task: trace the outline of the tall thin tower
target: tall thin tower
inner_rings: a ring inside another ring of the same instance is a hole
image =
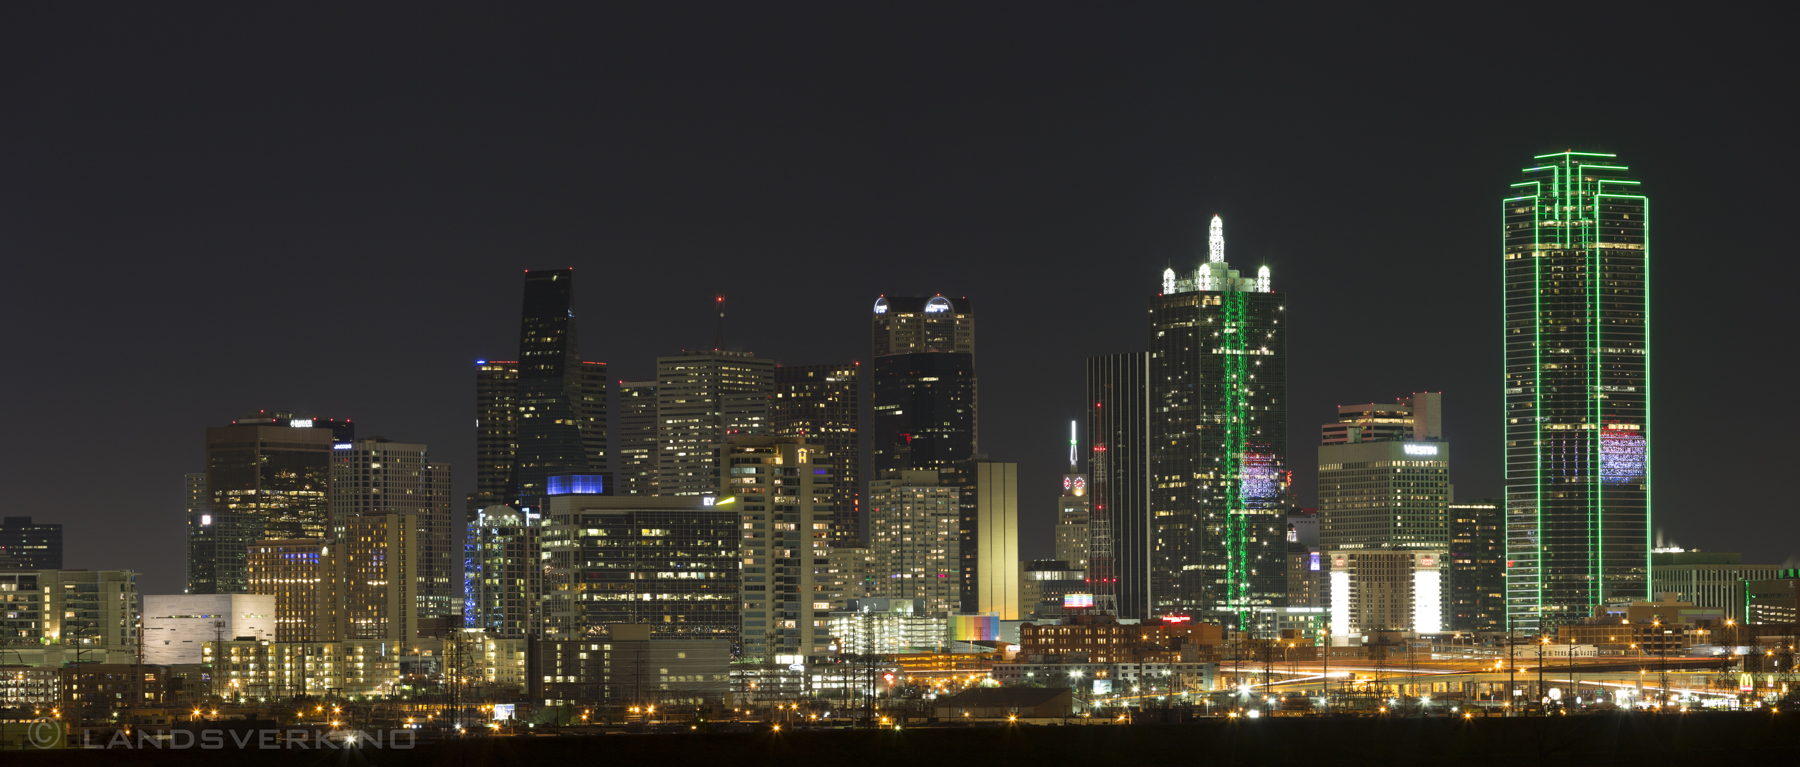
[[[1186,277],[1165,270],[1162,292],[1150,300],[1151,473],[1154,485],[1150,506],[1150,609],[1157,615],[1182,614],[1265,635],[1274,630],[1275,610],[1286,605],[1285,516],[1281,502],[1287,486],[1286,451],[1287,421],[1285,295],[1272,292],[1266,265],[1254,277],[1242,276],[1225,262],[1222,220],[1215,215],[1210,226],[1208,259]]]
[[[1503,205],[1505,408],[1508,629],[1537,634],[1589,615],[1593,605],[1648,596],[1651,516],[1647,199],[1612,154],[1565,151],[1536,157]]]

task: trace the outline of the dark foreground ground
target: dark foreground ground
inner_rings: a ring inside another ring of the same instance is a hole
[[[1542,719],[1273,719],[1164,725],[910,729],[902,731],[840,731],[674,734],[494,738],[418,744],[412,749],[295,750],[29,751],[0,754],[0,762],[9,765],[265,764],[284,765],[532,765],[625,764],[647,767],[739,767],[829,765],[930,767],[953,764],[1102,767],[1144,765],[1308,765],[1312,767],[1423,765],[1447,766],[1564,764],[1605,765],[1800,765],[1800,712],[1781,714],[1605,715]]]

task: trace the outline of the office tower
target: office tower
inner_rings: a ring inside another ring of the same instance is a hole
[[[518,439],[518,362],[514,360],[478,360],[476,364],[476,491],[467,497],[465,508],[466,521],[474,522],[479,511],[490,506],[512,502],[510,487]]]
[[[1321,426],[1322,444],[1327,445],[1380,441],[1429,441],[1442,439],[1442,392],[1419,392],[1398,400],[1393,404],[1369,404],[1338,407],[1338,420]]]
[[[619,465],[616,475],[614,495],[639,496],[657,496],[658,462],[657,388],[655,381],[637,382],[623,382],[619,383]]]
[[[1650,456],[1647,199],[1612,154],[1570,152],[1537,156],[1503,203],[1505,408],[1508,627],[1530,635],[1588,616],[1597,604],[1648,597],[1650,561]]]
[[[1335,638],[1352,637],[1380,631],[1410,631],[1420,633],[1435,633],[1443,630],[1442,570],[1445,551],[1392,549],[1330,550],[1325,552],[1330,559],[1330,633]],[[1340,639],[1333,644],[1346,643]]]
[[[769,427],[769,396],[773,388],[774,361],[755,357],[752,353],[713,350],[657,358],[658,494],[666,496],[701,496],[717,492],[720,479],[714,448],[734,436],[764,435]]]
[[[334,543],[338,550],[331,555],[344,606],[341,620],[343,640],[374,640],[390,642],[409,642],[416,638],[418,627],[419,520],[417,514],[392,512],[349,517],[345,522],[345,535]]]
[[[770,401],[771,435],[807,437],[824,445],[825,459],[837,480],[830,501],[834,518],[833,545],[852,545],[862,539],[862,515],[859,496],[861,478],[860,387],[860,364],[852,363],[845,365],[786,366],[775,368],[774,391]]]
[[[1450,544],[1446,564],[1449,630],[1477,632],[1505,630],[1505,581],[1506,561],[1502,503],[1498,498],[1448,504],[1450,523]]]
[[[832,515],[824,508],[835,480],[829,467],[812,461],[823,446],[802,437],[735,437],[718,448],[718,465],[730,467],[719,486],[719,504],[736,511],[741,524],[742,602],[741,657],[763,659],[816,657],[832,651],[826,623],[830,607],[829,551]]]
[[[467,535],[465,617],[465,627],[486,631],[491,637],[518,638],[541,636],[543,631],[543,582],[545,566],[542,549],[544,528],[536,516],[527,516],[508,506],[496,505],[480,511],[476,522],[470,524]]]
[[[330,470],[333,448],[354,438],[353,424],[347,419],[329,419],[283,411],[262,411],[234,421],[229,426],[207,428],[205,477],[187,476],[187,593],[246,593],[245,551],[252,542],[266,538],[325,538],[330,524]]]
[[[135,653],[140,615],[135,570],[0,570],[0,593],[9,597],[6,612],[0,614],[0,630],[14,648],[32,645],[59,644],[65,647],[68,662],[120,662]]]
[[[1446,550],[1450,543],[1450,527],[1448,515],[1450,446],[1447,442],[1435,441],[1384,441],[1326,444],[1319,447],[1319,536],[1325,549],[1369,549],[1373,548]]]
[[[280,642],[320,642],[340,640],[342,606],[339,598],[343,585],[336,573],[330,554],[331,542],[321,539],[258,540],[249,549],[247,567],[250,594],[272,600],[269,606],[273,624],[273,640]],[[224,633],[224,638],[233,639],[243,634]],[[196,658],[200,650],[196,644],[192,651]]]
[[[543,553],[546,636],[564,639],[605,636],[607,624],[651,624],[655,638],[737,638],[740,627],[740,569],[739,542],[740,528],[735,503],[714,507],[714,496],[658,497],[600,495],[590,480],[569,478],[554,485],[547,505],[542,547]]]
[[[1149,603],[1151,548],[1150,524],[1151,476],[1149,356],[1146,352],[1089,357],[1086,364],[1090,440],[1088,466],[1091,479],[1088,578],[1094,592],[1097,610],[1124,618],[1145,619],[1152,617]]]
[[[965,298],[883,297],[875,303],[871,321],[874,364],[871,429],[874,470],[913,469],[952,471],[978,453],[978,413],[972,304]]]
[[[34,523],[30,516],[17,516],[0,519],[0,569],[43,570],[55,570],[63,568],[63,529],[60,523]]]
[[[1782,578],[1781,565],[1745,565],[1741,553],[1721,552],[1705,552],[1694,550],[1653,550],[1652,592],[1659,595],[1674,594],[1676,599],[1692,603],[1694,607],[1723,609],[1725,618],[1741,623],[1746,623],[1744,583]]]
[[[869,545],[873,591],[868,597],[918,600],[926,614],[943,616],[961,609],[960,544],[961,515],[960,488],[940,485],[938,473],[931,471],[890,470],[869,483]]]
[[[970,461],[967,484],[963,486],[960,532],[962,571],[961,607],[964,613],[994,613],[1002,620],[1018,620],[1020,613],[1017,488],[1017,463]]]
[[[509,500],[534,508],[541,504],[547,477],[557,474],[605,472],[606,390],[604,363],[583,363],[579,353],[576,321],[572,307],[573,269],[526,271],[520,335],[517,394],[517,436]]]
[[[202,595],[181,594],[177,595],[144,595],[142,616],[144,633],[143,663],[151,666],[202,663],[204,643],[247,637],[263,640],[283,641],[278,630],[276,600],[274,596],[251,594],[224,594]]]
[[[1089,528],[1090,515],[1087,474],[1065,474],[1062,478],[1062,494],[1059,499],[1054,542],[1056,559],[1067,563],[1076,569],[1085,570],[1087,566],[1090,533]]]
[[[1208,260],[1184,278],[1170,268],[1163,273],[1162,292],[1150,300],[1151,478],[1151,611],[1156,615],[1181,615],[1270,636],[1273,622],[1251,620],[1284,606],[1286,588],[1283,496],[1287,485],[1287,421],[1285,295],[1273,292],[1266,265],[1253,277],[1242,276],[1225,261],[1222,222],[1216,215],[1211,222]]]
[[[874,598],[885,585],[877,582],[877,555],[874,549],[864,547],[831,547],[827,558],[828,564],[815,578],[824,582],[827,590],[825,601],[829,601],[833,610],[845,610],[852,600]]]
[[[448,464],[429,460],[427,445],[391,441],[383,437],[367,437],[334,449],[332,510],[335,527],[340,530],[350,517],[398,513],[414,514],[418,521],[418,616],[429,618],[460,614],[461,569],[460,565],[461,537],[452,507],[451,472]]]

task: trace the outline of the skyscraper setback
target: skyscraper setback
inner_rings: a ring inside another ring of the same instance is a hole
[[[1587,616],[1598,603],[1647,597],[1650,570],[1651,444],[1647,275],[1648,271],[1647,199],[1612,154],[1569,151],[1538,156],[1503,202],[1506,506],[1508,627],[1534,634]]]
[[[606,444],[607,416],[607,384],[605,363],[584,361],[580,358],[573,305],[573,269],[526,271],[518,359],[510,361],[477,360],[476,395],[477,445],[477,491],[467,499],[465,514],[472,521],[479,510],[493,504],[540,507],[548,475],[570,473],[604,473],[607,469]]]
[[[1150,506],[1152,553],[1150,607],[1158,615],[1181,614],[1263,634],[1273,630],[1272,611],[1285,605],[1285,518],[1280,502],[1287,485],[1287,425],[1285,295],[1272,292],[1268,267],[1262,267],[1255,277],[1243,277],[1225,261],[1221,218],[1213,217],[1210,230],[1208,260],[1186,277],[1166,269],[1160,294],[1150,300],[1151,472],[1154,486]]]

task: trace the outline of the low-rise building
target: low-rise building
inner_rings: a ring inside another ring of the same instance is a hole
[[[946,618],[929,614],[923,599],[869,599],[849,600],[846,610],[830,612],[828,619],[828,631],[837,641],[840,652],[855,654],[908,654],[941,651],[947,644]]]
[[[731,692],[730,671],[731,647],[728,639],[653,639],[650,625],[608,625],[606,637],[580,640],[549,640],[539,642],[532,697],[548,705],[631,702],[655,705],[725,703]]]
[[[1032,659],[1060,659],[1066,662],[1096,663],[1100,664],[1157,660],[1167,662],[1197,661],[1202,647],[1220,645],[1223,641],[1223,631],[1218,625],[1167,618],[1136,624],[1121,624],[1113,616],[1102,614],[1068,616],[1060,624],[1044,625],[1026,623],[1019,627],[1020,654]]]
[[[982,719],[1029,720],[1056,720],[1079,712],[1071,690],[1066,688],[998,687],[973,687],[956,695],[940,699],[935,704],[935,716],[944,721]]]
[[[281,626],[277,612],[278,597],[273,594],[177,594],[144,596],[144,662],[155,665],[191,664],[203,662],[203,645],[208,642],[249,638],[256,641],[279,639]],[[251,576],[253,583],[257,577],[257,567],[252,556]]]

